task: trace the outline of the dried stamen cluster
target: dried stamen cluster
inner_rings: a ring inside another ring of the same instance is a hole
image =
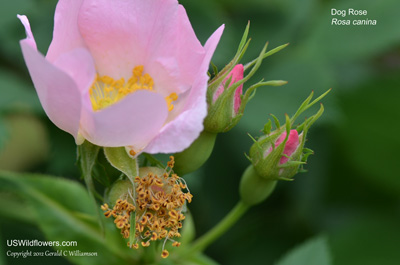
[[[106,217],[114,216],[114,222],[122,234],[124,238],[130,238],[131,225],[135,225],[135,230],[134,242],[129,242],[128,246],[136,249],[139,248],[139,243],[144,247],[148,247],[152,241],[163,240],[162,257],[166,258],[169,254],[165,247],[166,241],[171,241],[173,246],[178,247],[181,243],[173,239],[181,237],[179,230],[182,226],[182,222],[185,218],[183,211],[186,202],[191,203],[192,197],[184,180],[175,174],[171,174],[174,163],[172,156],[167,167],[160,176],[152,172],[148,173],[142,177],[137,176],[134,180],[134,192],[128,191],[124,198],[118,199],[113,209],[110,209],[107,204],[102,205],[101,209],[103,210]],[[135,224],[131,223],[131,217],[134,213]],[[187,190],[186,193],[181,190]]]

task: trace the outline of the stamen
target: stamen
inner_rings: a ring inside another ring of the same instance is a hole
[[[163,258],[167,258],[169,256],[169,252],[167,250],[163,250],[161,256]]]
[[[172,93],[168,96],[165,99],[167,103],[168,109],[168,111],[172,111],[174,107],[174,104],[173,106],[172,102],[177,100],[178,99],[178,95],[174,92]]]
[[[131,189],[128,189],[127,193],[117,200],[112,210],[107,204],[103,204],[101,208],[105,213],[106,217],[115,217],[114,222],[117,228],[121,230],[122,237],[130,239],[128,246],[136,249],[140,246],[147,247],[154,241],[163,241],[161,257],[165,258],[169,256],[169,252],[165,248],[166,241],[171,241],[173,246],[178,247],[181,243],[172,239],[180,237],[179,229],[182,228],[182,222],[185,218],[182,210],[187,202],[191,201],[192,195],[188,192],[184,193],[182,189],[188,190],[186,182],[175,174],[170,175],[173,169],[174,163],[174,158],[170,156],[170,160],[164,172],[159,177],[157,172],[148,174],[142,177],[135,177],[133,183],[134,183],[133,194]],[[134,226],[134,230],[130,229],[131,214],[134,214],[135,221]],[[133,237],[130,234],[131,230],[135,233]],[[141,68],[136,70],[140,72]]]
[[[90,98],[92,105],[93,110],[96,111],[106,108],[121,100],[129,94],[136,92],[134,91],[143,90],[154,91],[154,81],[149,73],[144,73],[144,65],[140,65],[135,67],[132,71],[132,76],[126,82],[124,78],[116,80],[109,76],[101,76],[97,75],[96,78],[89,91]],[[178,100],[178,95],[174,92],[165,98],[169,112],[173,110],[174,106],[172,102]],[[132,149],[132,153],[129,153],[133,156],[137,154]]]

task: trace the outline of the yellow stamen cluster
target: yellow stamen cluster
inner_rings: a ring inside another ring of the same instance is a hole
[[[110,218],[108,217],[113,216],[114,219],[115,217],[114,224],[115,222],[117,228],[121,230],[121,234],[122,234],[124,238],[129,238],[130,231],[130,214],[136,210],[136,207],[134,206],[126,200],[118,199],[116,202],[115,206],[111,210],[107,204],[101,205],[101,209],[106,212],[104,213],[105,217]]]
[[[114,222],[121,231],[124,238],[130,238],[130,215],[135,213],[135,242],[128,243],[128,247],[139,248],[139,243],[144,247],[148,247],[152,241],[163,240],[164,242],[161,257],[166,258],[170,254],[164,249],[166,241],[172,241],[172,246],[179,247],[181,243],[173,239],[181,236],[178,229],[182,228],[182,221],[186,218],[182,212],[186,202],[191,203],[192,197],[189,191],[184,180],[171,172],[174,165],[174,160],[172,156],[163,174],[159,176],[151,172],[142,177],[137,176],[134,180],[135,187],[133,197],[131,192],[126,196],[127,200],[118,199],[113,209],[109,209],[107,203],[101,207],[106,217],[114,216]],[[181,190],[186,189],[186,194]],[[132,203],[128,203],[129,199]]]
[[[109,76],[101,76],[97,75],[95,80],[89,91],[93,110],[96,111],[103,109],[117,102],[122,99],[129,94],[139,90],[144,90],[153,91],[154,82],[151,76],[147,73],[143,74],[144,66],[140,65],[135,67],[132,71],[132,75],[126,83],[124,78],[120,78],[119,80],[115,80]],[[171,103],[179,98],[176,93],[172,93],[164,99],[167,101],[168,110],[171,111],[175,106]]]

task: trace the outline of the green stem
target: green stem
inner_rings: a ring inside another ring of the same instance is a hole
[[[197,252],[201,252],[209,245],[213,242],[223,234],[236,223],[243,214],[248,210],[250,206],[241,201],[239,201],[236,205],[218,224],[205,234],[194,242],[192,246],[186,251],[184,255],[188,255],[188,256]]]

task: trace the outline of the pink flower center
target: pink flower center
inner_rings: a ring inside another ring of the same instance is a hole
[[[93,110],[98,111],[112,105],[116,103],[122,99],[129,94],[136,92],[134,91],[143,90],[153,91],[155,92],[153,88],[154,82],[151,76],[147,73],[143,74],[144,65],[140,65],[133,68],[132,75],[126,83],[123,77],[119,80],[115,80],[111,77],[107,76],[97,76],[94,82],[89,91]],[[165,98],[169,111],[173,110],[174,106],[172,102],[178,100],[178,95],[176,93],[172,93]]]

